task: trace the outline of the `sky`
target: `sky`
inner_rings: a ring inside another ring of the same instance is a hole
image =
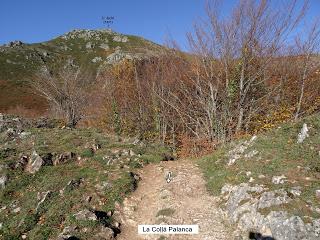
[[[46,41],[75,29],[100,29],[108,27],[102,22],[102,17],[114,17],[114,22],[110,27],[115,31],[126,34],[138,35],[155,42],[162,44],[168,37],[172,36],[183,49],[187,44],[185,33],[191,31],[193,22],[204,16],[205,12],[204,10],[205,0],[0,0],[0,45],[10,41],[19,40],[30,43]],[[311,0],[309,19],[310,19],[320,14],[320,0]],[[224,0],[224,6],[222,10],[227,13],[231,10],[233,5],[240,0]]]

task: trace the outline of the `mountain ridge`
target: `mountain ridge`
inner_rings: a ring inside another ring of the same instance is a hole
[[[43,109],[43,105],[26,85],[27,80],[33,76],[42,66],[48,66],[51,68],[58,68],[67,63],[82,66],[86,66],[89,70],[96,71],[100,69],[119,62],[123,59],[143,59],[158,56],[167,50],[166,48],[143,38],[137,36],[118,33],[108,29],[94,30],[81,29],[71,31],[47,41],[38,43],[24,43],[21,41],[10,42],[4,45],[0,46],[0,111],[4,111],[21,105],[28,109],[32,109],[36,108]]]

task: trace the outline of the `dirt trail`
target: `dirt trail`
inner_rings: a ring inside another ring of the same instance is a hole
[[[159,164],[152,164],[143,168],[139,174],[142,179],[139,183],[138,189],[128,198],[124,200],[124,205],[121,211],[122,232],[117,239],[122,240],[157,239],[180,239],[187,240],[191,239],[212,240],[218,240],[233,239],[229,229],[223,221],[223,217],[217,207],[217,199],[207,193],[205,186],[205,182],[200,171],[196,165],[190,161],[186,160],[180,160],[178,161],[162,162]],[[199,224],[199,234],[195,235],[163,235],[165,238],[160,235],[138,235],[137,231],[139,224]],[[169,184],[165,181],[165,173],[171,171],[173,175],[173,179]]]

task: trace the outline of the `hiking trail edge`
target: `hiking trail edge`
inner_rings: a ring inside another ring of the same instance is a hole
[[[138,172],[141,178],[137,190],[124,200],[123,205],[117,215],[122,224],[122,231],[116,239],[121,240],[159,239],[163,240],[167,239],[200,240],[219,240],[232,239],[231,228],[225,221],[222,213],[217,206],[218,199],[207,192],[202,174],[198,167],[190,160],[178,160],[176,161],[161,162],[158,164],[151,164],[146,166]],[[138,235],[138,224],[156,224],[185,225],[197,224],[199,227],[199,234],[192,235],[166,234]],[[172,179],[168,184],[165,178],[167,172],[172,172]]]

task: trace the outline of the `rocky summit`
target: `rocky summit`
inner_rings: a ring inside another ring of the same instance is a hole
[[[120,61],[124,59],[143,59],[157,56],[166,51],[166,48],[140,37],[121,34],[108,29],[100,30],[74,30],[51,40],[45,42],[28,44],[17,40],[0,46],[0,111],[6,110],[17,105],[21,105],[25,107],[34,109],[43,107],[43,101],[34,95],[26,82],[31,79],[39,70],[42,66],[55,67],[68,63],[72,65],[82,66],[86,66],[87,70],[96,72]]]

